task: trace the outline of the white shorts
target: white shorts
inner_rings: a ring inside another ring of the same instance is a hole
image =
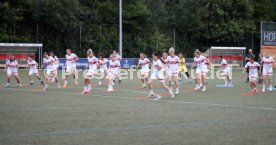
[[[102,74],[106,72],[107,70],[108,69],[100,68],[100,73]]]
[[[258,77],[258,74],[249,74],[249,81],[256,81]]]
[[[7,69],[7,75],[10,76],[14,75],[18,75],[18,70],[16,69]]]
[[[230,67],[227,67],[223,69],[222,74],[222,75],[227,76],[229,76],[231,72],[231,71]]]
[[[168,72],[168,76],[178,76],[178,69],[174,70],[169,69]]]
[[[273,74],[273,68],[272,67],[266,68],[264,66],[263,71],[263,75],[265,76],[269,75],[267,76],[272,76]]]
[[[196,74],[202,75],[206,75],[208,73],[208,69],[200,68],[202,69],[198,68],[196,70]]]
[[[89,69],[86,74],[86,76],[90,76],[94,77],[96,75],[97,71],[98,70],[93,69]]]
[[[152,72],[152,73],[150,78],[154,80],[158,80],[157,79],[161,82],[164,82],[164,73],[161,71],[156,71]]]
[[[143,76],[148,76],[149,72],[149,70],[143,69],[140,70],[140,75]]]
[[[106,77],[108,79],[113,79],[117,77],[118,77],[119,71],[117,70],[109,70]]]
[[[73,70],[77,69],[76,68],[76,66],[67,66],[66,69],[66,73],[73,73]]]
[[[38,70],[36,69],[29,69],[29,76],[33,75],[37,75],[38,74]]]
[[[58,70],[59,66],[59,64],[56,64],[54,65],[57,70]]]
[[[46,71],[46,75],[48,76],[52,76],[57,73],[57,70],[54,68],[47,68]]]

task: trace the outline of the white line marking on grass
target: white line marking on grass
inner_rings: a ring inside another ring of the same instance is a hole
[[[241,124],[248,123],[247,121],[243,121],[225,120],[220,120],[218,121],[197,121],[188,123],[176,124],[157,124],[141,126],[127,127],[107,128],[82,128],[75,130],[51,131],[53,132],[46,131],[42,132],[29,132],[9,133],[1,133],[0,135],[0,139],[10,138],[25,137],[44,136],[51,136],[64,135],[81,134],[85,134],[103,132],[111,132],[126,131],[133,130],[152,129],[157,129],[176,128],[182,127],[199,126],[209,126],[216,125],[235,124]]]
[[[193,102],[180,101],[168,100],[157,100],[153,102],[165,102],[169,103],[186,104],[198,105],[215,106],[221,107],[236,108],[252,109],[259,110],[263,110],[276,111],[276,108],[262,107],[253,107],[249,106],[235,105],[217,104],[213,103]],[[47,93],[71,95],[85,96],[89,96],[102,97],[107,98],[124,99],[133,100],[137,100],[136,98],[124,97],[115,96],[99,95],[93,95],[95,94],[87,95],[83,95],[76,93],[69,93],[61,92],[63,93],[58,92],[48,91],[44,91],[40,92],[36,92],[39,93]],[[7,89],[19,91],[31,92],[35,92],[34,91],[21,89],[11,88],[7,88]],[[144,92],[136,91],[135,92],[139,93],[147,94]],[[124,90],[128,92],[133,91],[131,90]],[[149,101],[151,101],[150,99]]]

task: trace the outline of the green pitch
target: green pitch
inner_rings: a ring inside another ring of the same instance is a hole
[[[218,79],[208,80],[208,85],[207,92],[193,92],[194,85],[190,86],[186,79],[181,86],[181,93],[173,99],[168,96],[167,92],[161,89],[158,83],[155,83],[154,92],[163,96],[162,100],[154,101],[149,100],[145,97],[149,90],[140,88],[141,85],[139,79],[129,80],[124,80],[120,85],[116,82],[114,94],[106,92],[107,87],[104,82],[102,86],[96,86],[98,80],[93,80],[93,88],[91,93],[86,95],[81,95],[82,87],[82,80],[79,80],[79,85],[73,85],[71,80],[70,88],[64,89],[58,89],[55,85],[51,85],[48,91],[42,91],[43,86],[34,78],[36,84],[29,87],[27,79],[27,71],[22,70],[20,75],[24,85],[22,88],[15,86],[8,88],[3,88],[6,78],[4,72],[0,72],[0,80],[1,84],[0,93],[0,145],[7,145],[93,145],[105,145],[109,144],[124,145],[128,144],[135,145],[177,145],[186,144],[207,145],[211,144],[236,145],[257,145],[261,144],[270,145],[274,145],[276,141],[276,92],[259,93],[255,96],[248,95],[250,92],[249,85],[244,83],[246,76],[241,74],[241,70],[234,70],[233,75],[234,88],[217,88],[216,84],[222,84],[223,81]],[[259,91],[262,85],[258,85]],[[12,84],[15,84],[14,78]]]

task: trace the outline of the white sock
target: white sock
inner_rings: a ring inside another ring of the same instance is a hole
[[[67,85],[67,81],[64,81],[64,84]]]
[[[265,89],[265,84],[263,84],[263,89]]]
[[[153,90],[150,90],[150,94],[153,94]]]
[[[48,84],[44,84],[46,85],[44,86],[48,88]]]

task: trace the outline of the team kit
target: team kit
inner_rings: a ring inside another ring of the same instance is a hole
[[[179,94],[179,85],[182,75],[189,79],[189,83],[193,83],[186,66],[185,59],[182,53],[177,54],[176,56],[174,48],[170,48],[167,52],[163,52],[162,56],[155,52],[151,54],[151,61],[144,53],[140,53],[140,57],[136,69],[140,68],[140,77],[143,88],[149,87],[149,92],[148,97],[157,100],[162,97],[154,93],[153,88],[153,84],[156,80],[160,82],[162,88],[169,92],[170,96],[173,98]],[[120,71],[121,67],[120,63],[121,57],[115,49],[109,57],[109,59],[105,58],[104,54],[100,53],[97,58],[91,49],[87,49],[87,71],[84,77],[84,86],[82,94],[87,94],[92,90],[91,81],[99,71],[102,75],[97,85],[102,85],[103,81],[107,79],[107,92],[114,92],[115,79],[118,78],[121,84],[121,80]],[[266,92],[266,84],[268,84],[268,90],[272,92],[272,82],[273,68],[274,60],[266,51],[260,62],[256,62],[254,57],[251,57],[244,67],[243,73],[247,72],[249,80],[250,87],[253,95],[256,95],[257,91],[256,82],[260,73],[263,80],[262,92]],[[50,84],[56,83],[58,88],[61,88],[58,76],[59,59],[55,55],[53,52],[43,52],[43,68],[46,70],[44,74],[46,79],[42,80],[38,70],[38,63],[35,61],[33,56],[29,56],[27,61],[29,70],[28,78],[31,86],[34,84],[31,76],[35,76],[41,83],[45,87],[43,88],[46,92]],[[201,53],[199,50],[195,50],[194,55],[194,60],[192,68],[195,68],[195,86],[194,90],[205,92],[207,88],[206,76],[211,68],[211,62],[205,53]],[[67,49],[65,57],[66,59],[66,73],[64,81],[63,88],[67,88],[69,76],[72,75],[74,79],[74,84],[79,84],[76,75],[77,71],[76,64],[78,57],[76,54],[72,53],[70,49]],[[13,54],[10,57],[6,62],[5,70],[7,74],[7,82],[5,87],[10,87],[11,76],[15,78],[19,86],[22,87],[18,69],[18,63]],[[232,86],[231,68],[223,56],[219,56],[220,60],[220,65],[221,75],[226,83],[222,86]],[[167,83],[165,83],[167,79]]]

